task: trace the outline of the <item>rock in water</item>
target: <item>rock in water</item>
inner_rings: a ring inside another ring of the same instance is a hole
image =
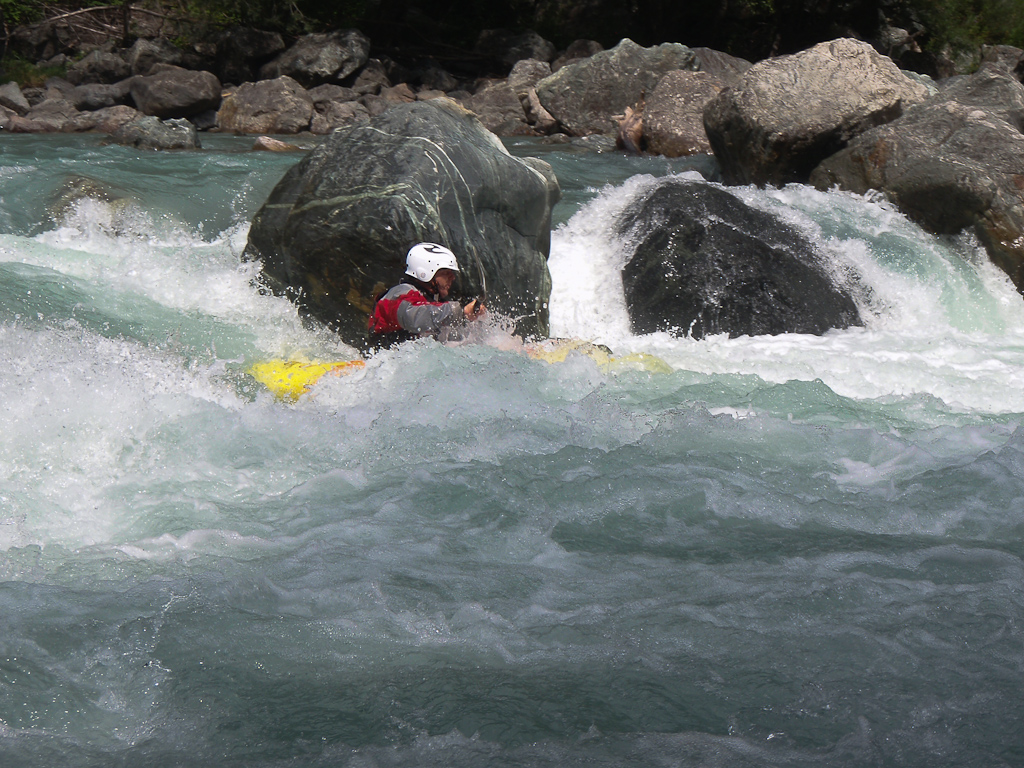
[[[880,190],[913,220],[937,234],[953,234],[967,228],[974,231],[986,248],[992,261],[1008,274],[1020,292],[1024,292],[1024,129],[1024,86],[1009,74],[990,67],[968,77],[959,78],[926,102],[913,107],[900,119],[862,134],[844,150],[824,160],[811,176],[811,182],[823,190],[836,185],[859,194],[871,189]]]
[[[723,178],[729,183],[781,184],[806,181],[811,171],[825,158],[843,148],[855,135],[899,117],[909,105],[925,100],[929,89],[906,76],[887,58],[877,53],[868,44],[846,38],[819,44],[801,53],[764,60],[747,70],[733,87],[722,90],[704,109],[704,124],[708,139],[721,166]]]
[[[422,240],[443,243],[456,253],[462,273],[459,286],[464,294],[478,294],[486,286],[488,307],[516,319],[517,332],[529,335],[547,335],[550,277],[547,266],[550,243],[551,208],[561,195],[550,166],[539,160],[513,158],[473,115],[446,98],[400,105],[365,123],[337,130],[281,180],[253,221],[244,257],[262,260],[265,279],[274,291],[295,295],[305,312],[335,328],[348,343],[362,347],[367,344],[367,320],[376,293],[396,283],[404,271],[405,254],[411,245]]]
[[[768,213],[750,207],[722,188],[707,183],[668,179],[624,211],[619,226],[620,234],[636,246],[622,273],[626,302],[634,333],[666,331],[695,338],[724,333],[730,336],[794,333],[822,334],[831,329],[863,324],[853,298],[837,286],[825,266],[823,257],[802,234]]]
[[[173,150],[201,148],[195,126],[186,119],[179,118],[162,121],[154,116],[141,116],[117,127],[111,134],[111,139],[117,143],[142,149]]]

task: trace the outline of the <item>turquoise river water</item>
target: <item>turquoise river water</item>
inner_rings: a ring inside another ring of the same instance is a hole
[[[660,357],[673,372],[604,371],[586,356],[548,365],[507,348],[498,322],[482,343],[449,347],[423,341],[377,355],[352,376],[328,377],[295,404],[280,403],[245,373],[250,364],[273,357],[352,357],[331,334],[306,327],[288,302],[253,288],[256,266],[239,262],[250,218],[296,156],[249,152],[250,139],[211,136],[203,152],[143,154],[91,138],[1,136],[0,152],[0,765],[81,767],[250,766],[1021,766],[1024,752],[1024,301],[968,238],[937,241],[879,200],[800,187],[737,190],[752,205],[776,211],[822,245],[839,279],[856,289],[867,326],[825,335],[695,340],[630,334],[618,277],[625,249],[612,232],[621,207],[667,174],[696,172],[701,164],[546,151],[565,190],[552,243],[552,332]]]

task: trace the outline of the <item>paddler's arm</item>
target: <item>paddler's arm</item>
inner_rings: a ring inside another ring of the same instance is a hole
[[[409,301],[403,301],[398,308],[397,313],[398,322],[404,330],[416,334],[437,334],[445,327],[457,322],[462,314],[457,303],[453,302],[448,302],[441,304],[414,304]]]

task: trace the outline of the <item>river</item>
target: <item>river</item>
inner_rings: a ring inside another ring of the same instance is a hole
[[[277,357],[348,358],[354,353],[330,334],[305,325],[288,302],[258,289],[256,265],[240,263],[249,221],[296,155],[247,151],[252,139],[210,136],[199,153],[142,153],[86,136],[0,136],[0,764],[7,766],[290,766],[1020,766],[1024,750],[1024,302],[969,238],[936,240],[880,200],[801,187],[736,190],[751,205],[775,211],[822,246],[841,280],[857,284],[866,327],[813,336],[690,339],[630,333],[618,276],[625,250],[612,231],[618,211],[665,175],[707,170],[698,162],[545,151],[565,190],[552,239],[551,332],[661,358],[672,372],[603,368],[582,355],[551,365],[491,343],[451,347],[421,341],[377,355],[350,376],[328,376],[295,403],[279,402],[246,373],[250,364]],[[517,154],[543,150],[519,141]]]

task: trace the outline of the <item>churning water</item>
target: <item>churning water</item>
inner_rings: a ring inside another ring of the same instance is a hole
[[[352,376],[328,377],[294,405],[277,401],[246,374],[248,365],[271,357],[352,357],[332,335],[305,327],[289,303],[253,288],[254,267],[239,263],[249,219],[296,157],[243,151],[249,139],[214,138],[202,153],[140,153],[87,138],[4,136],[0,150],[0,760],[3,766],[1017,766],[1024,759],[1024,302],[971,241],[930,238],[880,201],[799,187],[737,190],[750,204],[776,211],[823,246],[839,280],[855,287],[867,325],[822,336],[691,339],[630,334],[618,276],[625,248],[613,233],[616,213],[666,173],[689,172],[684,165],[606,155],[547,154],[566,191],[552,245],[552,331],[662,358],[674,372],[604,371],[586,356],[551,365],[493,343],[448,347],[421,341],[378,355]]]

